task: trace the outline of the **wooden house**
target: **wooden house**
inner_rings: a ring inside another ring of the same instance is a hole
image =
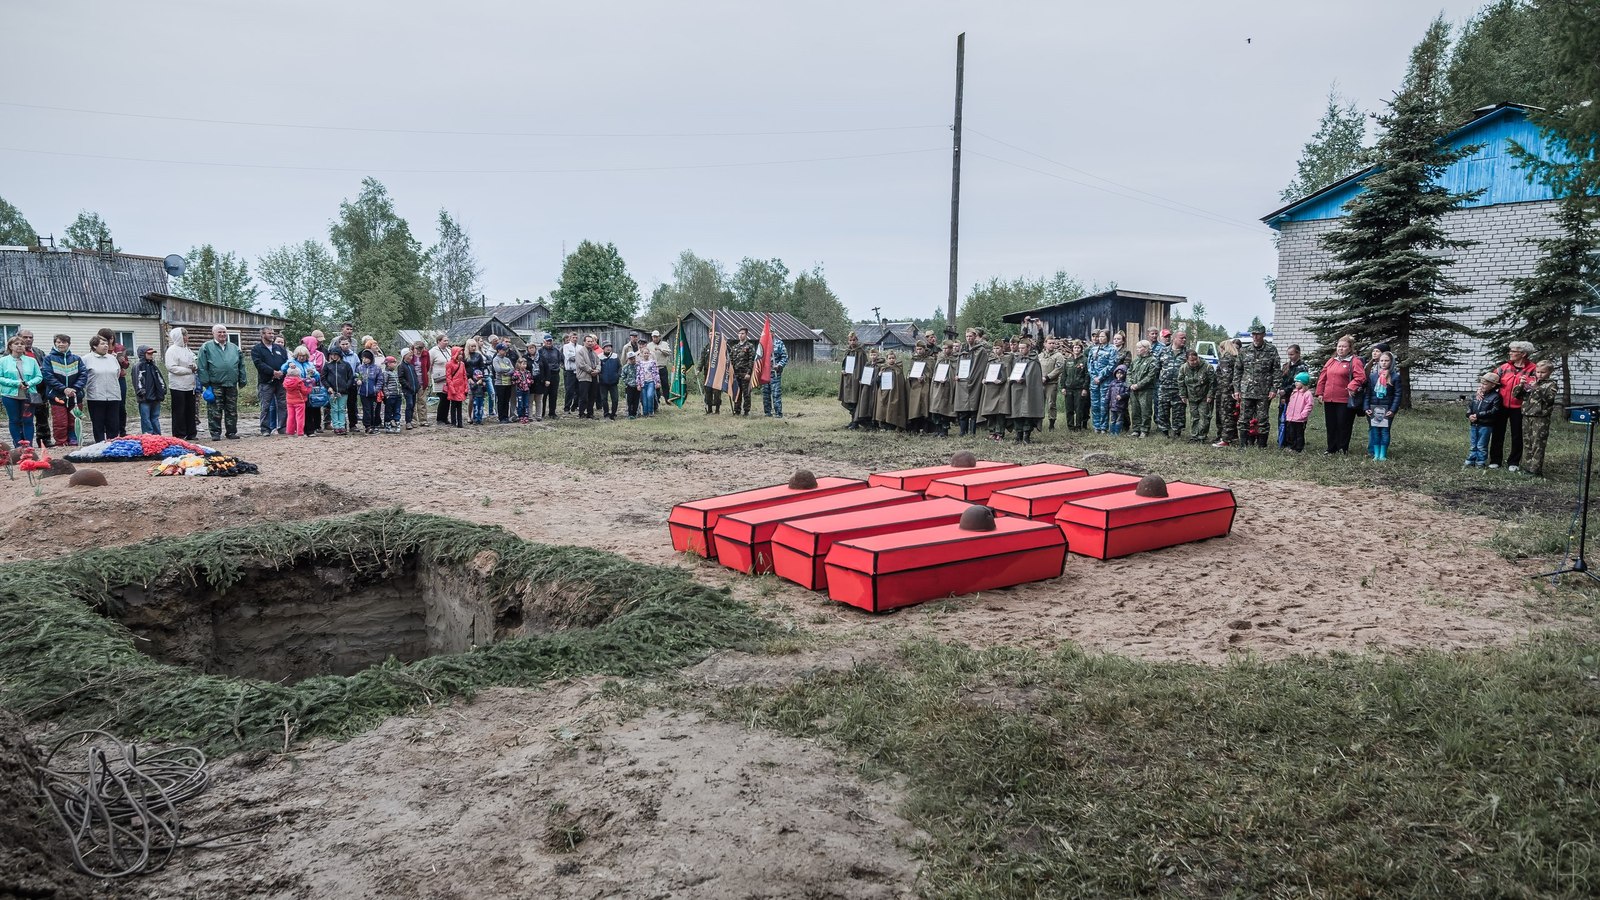
[[[876,346],[884,350],[902,351],[913,347],[919,335],[916,325],[910,322],[896,322],[892,323],[863,323],[852,326],[862,346]]]
[[[1182,296],[1114,289],[1108,291],[1040,308],[1015,312],[1002,316],[1004,322],[1020,325],[1024,318],[1033,317],[1045,322],[1051,336],[1089,340],[1096,330],[1104,329],[1112,334],[1125,332],[1130,347],[1150,328],[1166,329],[1171,324],[1171,306],[1187,302],[1187,298]]]
[[[714,313],[718,331],[733,340],[739,327],[748,328],[751,340],[758,340],[763,330],[765,320],[770,315],[774,337],[783,340],[790,364],[813,362],[819,358],[816,352],[817,332],[790,314],[781,312],[774,313],[695,309],[682,320],[682,329],[692,354],[698,355],[707,342]]]

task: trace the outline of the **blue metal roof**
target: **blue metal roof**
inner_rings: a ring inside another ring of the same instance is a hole
[[[1527,108],[1513,103],[1488,108],[1441,140],[1452,148],[1480,144],[1476,152],[1453,163],[1440,176],[1438,183],[1454,192],[1467,192],[1487,188],[1481,196],[1465,204],[1467,208],[1553,199],[1553,192],[1543,182],[1531,181],[1510,150],[1512,140],[1528,148],[1544,147],[1547,158],[1559,153],[1546,146],[1546,138],[1527,116]],[[1343,207],[1360,192],[1362,183],[1377,167],[1370,167],[1265,216],[1261,220],[1277,229],[1285,222],[1339,218],[1343,215]]]

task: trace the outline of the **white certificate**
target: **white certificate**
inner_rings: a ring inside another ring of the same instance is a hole
[[[999,383],[1001,380],[1001,373],[1002,363],[998,362],[989,363],[984,379],[986,383]]]
[[[862,375],[861,377],[862,381],[870,382],[873,376],[874,368],[870,366],[867,366],[862,368]]]
[[[965,380],[969,378],[971,373],[973,361],[971,357],[965,357],[959,360],[958,379]]]
[[[1014,364],[1010,376],[1010,380],[1014,382],[1019,382],[1023,381],[1027,366],[1025,361],[1021,361]]]
[[[933,379],[934,383],[945,383],[948,379],[950,364],[946,362],[940,362],[936,368]]]
[[[844,363],[844,370],[845,374],[854,374],[857,359],[855,355],[845,356]]]
[[[925,361],[914,361],[909,376],[912,379],[919,379],[923,377],[926,365]]]
[[[892,390],[894,386],[894,370],[886,370],[881,373],[880,384],[881,389],[886,390]]]

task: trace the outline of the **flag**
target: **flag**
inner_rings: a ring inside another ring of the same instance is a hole
[[[690,372],[693,366],[693,359],[689,350],[684,327],[684,321],[680,320],[677,331],[678,344],[669,389],[669,401],[680,408],[684,405],[690,385]]]
[[[732,391],[734,382],[732,370],[728,360],[727,350],[723,336],[717,330],[715,312],[712,319],[707,355],[702,361],[706,367],[705,387],[727,394]]]
[[[773,376],[773,367],[772,360],[774,351],[773,338],[770,320],[770,314],[765,319],[759,345],[756,367],[752,384],[770,384]]]

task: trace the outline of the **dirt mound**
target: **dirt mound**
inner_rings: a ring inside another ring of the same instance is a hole
[[[36,750],[25,738],[20,721],[10,713],[0,709],[0,897],[50,898],[56,900],[89,900],[94,897],[94,881],[76,872],[62,850],[63,837],[58,824],[37,793],[32,769],[39,762]]]

